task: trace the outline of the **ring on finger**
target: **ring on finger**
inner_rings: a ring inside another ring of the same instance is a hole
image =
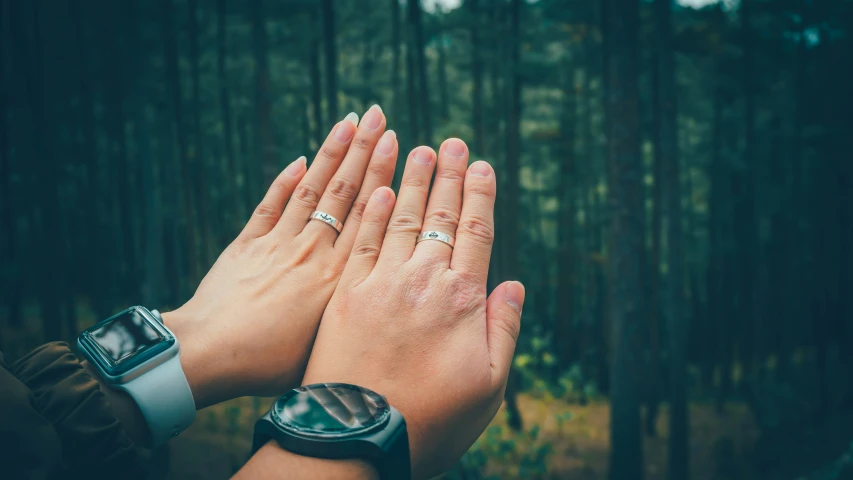
[[[453,249],[455,242],[455,238],[445,233],[437,231],[426,231],[421,233],[416,243],[429,240],[434,240],[442,242],[448,245]]]
[[[314,211],[311,215],[309,219],[312,220],[318,220],[325,223],[333,228],[339,233],[343,230],[343,223],[327,213],[320,211]]]

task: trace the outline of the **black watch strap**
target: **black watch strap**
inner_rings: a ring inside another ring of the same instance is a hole
[[[391,479],[410,480],[411,476],[410,449],[406,429],[401,428],[397,430],[396,436],[401,438],[394,438],[392,441],[392,446],[383,459],[375,464],[381,480]]]

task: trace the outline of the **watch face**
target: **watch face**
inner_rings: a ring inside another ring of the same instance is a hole
[[[120,363],[136,353],[161,342],[164,338],[147,320],[140,311],[135,309],[123,312],[109,321],[105,322],[89,332],[91,338],[103,351],[114,364]]]
[[[86,348],[95,353],[94,358],[105,371],[112,375],[125,372],[143,363],[159,353],[168,349],[174,342],[174,338],[148,314],[141,307],[132,307],[106,320],[83,332],[81,338]]]
[[[278,399],[271,409],[271,416],[275,423],[285,429],[303,435],[326,438],[333,438],[363,433],[385,425],[390,415],[390,409],[384,397],[370,390],[354,385],[335,383],[304,386],[291,391]]]

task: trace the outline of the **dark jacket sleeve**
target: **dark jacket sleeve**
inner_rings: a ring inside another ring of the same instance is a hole
[[[0,352],[0,442],[3,446],[0,450],[0,477],[11,478],[134,478],[141,475],[140,456],[118,419],[114,415],[96,380],[89,375],[66,343],[49,343],[38,348],[12,365],[7,365]],[[3,472],[12,473],[8,477]]]

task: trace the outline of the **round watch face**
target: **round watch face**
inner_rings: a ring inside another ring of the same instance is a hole
[[[390,416],[390,409],[384,397],[370,390],[353,385],[337,383],[329,383],[304,386],[293,390],[279,398],[273,406],[271,412],[272,419],[281,428],[303,435],[327,438],[332,438],[362,433],[384,425]]]

